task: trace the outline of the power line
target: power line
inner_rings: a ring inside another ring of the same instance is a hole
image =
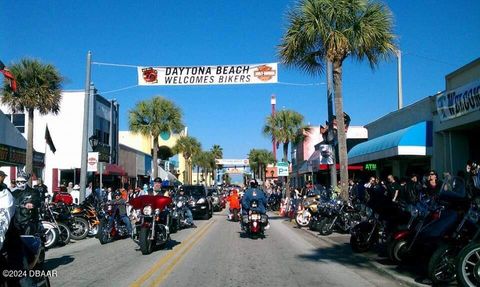
[[[435,59],[427,56],[421,55],[414,53],[406,51],[403,51],[404,55],[410,55],[427,60],[438,63],[445,64],[445,65],[458,66],[452,63],[446,62],[442,60]]]
[[[122,88],[117,89],[104,92],[99,93],[103,95],[106,94],[113,93],[129,89],[134,88],[140,86],[137,84],[135,85],[129,86]]]

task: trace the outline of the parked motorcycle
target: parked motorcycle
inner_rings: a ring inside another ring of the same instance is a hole
[[[306,227],[310,225],[311,217],[312,219],[312,214],[314,214],[318,213],[318,205],[320,198],[320,196],[316,196],[312,197],[305,197],[302,202],[299,206],[297,210],[297,213],[295,217],[295,220],[299,228],[300,227]]]
[[[480,268],[480,242],[476,241],[464,247],[460,252],[456,260],[456,275],[457,281],[460,286],[469,287],[475,287],[480,286],[480,276],[479,272]]]
[[[98,228],[100,223],[95,206],[93,196],[89,196],[86,200],[79,205],[72,205],[71,213],[74,218],[75,224],[78,230],[77,232],[73,232],[75,237],[78,233],[81,240],[83,238],[87,236],[95,236],[98,232]],[[87,230],[86,234],[80,232],[86,230]],[[71,238],[75,239],[74,237]]]
[[[134,209],[140,209],[139,220],[135,224],[133,238],[139,245],[143,255],[149,254],[153,251],[155,247],[164,247],[170,239],[170,233],[168,225],[170,220],[168,206],[172,203],[172,199],[168,197],[144,195],[145,196],[140,196],[130,201],[130,203]]]
[[[275,193],[271,193],[267,200],[268,209],[269,209],[272,211],[278,211],[280,208],[281,199],[281,195]]]
[[[108,202],[102,205],[98,215],[100,220],[100,223],[98,228],[98,232],[96,236],[99,240],[102,245],[110,242],[114,240],[119,239],[125,238],[129,236],[128,230],[123,221],[119,219],[118,209],[114,208],[115,206],[112,202]],[[110,217],[114,217],[112,224],[110,221]]]
[[[60,216],[61,213],[58,211],[54,211],[54,207],[58,204],[53,203],[51,204],[45,203],[42,207],[41,218],[42,216],[42,225],[45,229],[45,233],[47,237],[47,248],[53,247],[55,244],[64,245],[69,244],[71,237],[71,233],[69,227],[63,222],[56,219],[60,218],[64,218],[64,215]],[[53,230],[54,227],[57,231]],[[57,240],[54,238],[57,237]]]
[[[418,212],[420,215],[417,223],[412,226],[412,228],[400,231],[394,234],[392,239],[388,245],[387,250],[390,259],[397,264],[403,261],[414,254],[417,256],[420,254],[431,255],[444,237],[454,232],[459,222],[459,216],[458,207],[465,205],[466,195],[463,179],[459,178],[453,178],[450,180],[446,180],[443,184],[439,196],[438,202],[434,201],[420,202],[414,211]]]
[[[350,229],[361,222],[361,217],[358,211],[354,209],[354,207],[347,202],[344,203],[337,200],[333,206],[332,204],[330,211],[328,215],[323,217],[319,224],[319,231],[321,235],[329,235],[335,230],[339,231],[343,233],[349,233]]]

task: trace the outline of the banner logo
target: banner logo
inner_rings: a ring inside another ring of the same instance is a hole
[[[254,76],[261,80],[262,81],[268,81],[272,79],[276,74],[276,71],[271,67],[266,65],[262,65],[261,67],[260,65],[254,73]]]
[[[142,70],[143,78],[145,81],[145,82],[155,84],[153,83],[158,83],[158,71],[155,69],[151,67],[147,68],[143,68]]]

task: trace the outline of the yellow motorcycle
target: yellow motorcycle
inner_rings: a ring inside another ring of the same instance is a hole
[[[309,226],[313,215],[317,214],[318,212],[318,200],[320,200],[320,195],[317,195],[309,197],[304,197],[303,201],[299,205],[296,216],[295,215],[295,220],[299,228]]]

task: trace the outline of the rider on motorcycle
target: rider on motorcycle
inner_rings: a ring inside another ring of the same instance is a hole
[[[233,189],[232,194],[228,197],[229,207],[230,215],[231,213],[233,217],[234,209],[240,210],[240,200],[237,189]]]
[[[246,189],[242,198],[242,216],[248,216],[248,214],[251,209],[250,205],[253,200],[257,200],[258,206],[254,209],[261,214],[266,216],[266,210],[267,200],[265,194],[262,190],[258,188],[258,184],[256,180],[252,180],[249,182],[250,188]],[[268,222],[268,216],[267,219],[267,224],[265,228],[267,230],[270,226]],[[242,228],[244,228],[243,224],[242,220]]]
[[[21,207],[16,209],[14,224],[22,234],[29,235],[33,235],[37,233],[39,225],[39,209],[41,206],[41,200],[38,192],[29,186],[28,183],[29,176],[22,172],[17,175],[16,184],[16,188],[11,192],[15,199],[15,205]]]
[[[119,209],[118,210],[120,219],[124,222],[128,231],[128,232],[131,237],[132,232],[132,228],[131,223],[126,211],[126,202],[122,197],[121,192],[115,190],[114,195],[114,200],[113,198],[112,203],[114,206],[114,210],[113,214],[117,213],[115,209]],[[110,219],[110,226],[112,225],[115,218],[115,216],[111,216]]]
[[[176,201],[183,201],[184,203],[186,220],[188,225],[193,228],[194,228],[198,227],[194,224],[193,220],[193,216],[188,204],[188,198],[184,193],[184,189],[180,187],[179,192],[176,197]]]

